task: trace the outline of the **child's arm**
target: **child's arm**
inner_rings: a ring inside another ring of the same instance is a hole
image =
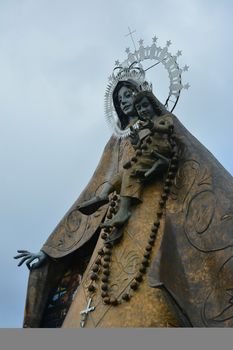
[[[131,126],[130,129],[130,136],[129,134],[130,141],[131,143],[134,148],[135,149],[139,147],[140,146],[140,142],[141,142],[139,137],[138,130],[137,130]]]

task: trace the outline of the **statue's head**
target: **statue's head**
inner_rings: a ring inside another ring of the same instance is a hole
[[[139,91],[139,89],[135,83],[128,80],[129,81],[119,81],[116,86],[113,92],[113,103],[119,119],[121,128],[124,129],[129,123],[130,117],[137,115],[135,108],[134,102],[135,96]]]
[[[155,116],[160,116],[165,114],[168,113],[168,112],[164,106],[154,95],[151,91],[141,91],[135,96],[134,101],[134,105],[138,115],[141,117],[147,117],[152,118]]]

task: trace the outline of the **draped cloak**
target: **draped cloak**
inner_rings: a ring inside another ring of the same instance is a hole
[[[178,153],[179,157],[178,170],[164,211],[161,238],[156,255],[151,262],[147,276],[150,288],[158,288],[162,290],[186,327],[233,327],[233,178],[221,165],[209,151],[173,116],[175,140],[178,146]],[[99,164],[90,181],[80,196],[55,229],[41,249],[51,258],[47,264],[30,272],[25,310],[24,327],[40,327],[41,318],[51,288],[64,271],[64,266],[63,262],[71,253],[78,252],[92,237],[97,231],[106,214],[108,204],[89,216],[82,215],[78,210],[78,205],[84,201],[98,194],[105,182],[109,181],[121,168],[123,163],[130,157],[128,141],[111,137],[105,148]],[[153,195],[139,205],[153,208]],[[140,217],[131,216],[128,225],[132,219],[140,228]],[[144,223],[143,229],[150,230],[151,223]],[[144,186],[158,186],[156,181]]]

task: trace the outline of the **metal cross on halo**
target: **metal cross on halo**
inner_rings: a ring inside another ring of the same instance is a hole
[[[89,298],[86,308],[87,309],[85,309],[80,312],[80,326],[82,329],[85,325],[86,320],[88,315],[90,312],[95,310],[95,307],[94,306],[90,307],[92,300],[92,298]]]
[[[131,31],[130,27],[128,27],[129,33],[124,36],[130,36],[133,43],[133,44],[135,51],[137,50],[136,47],[133,37],[132,33],[133,34],[136,33],[136,30]]]

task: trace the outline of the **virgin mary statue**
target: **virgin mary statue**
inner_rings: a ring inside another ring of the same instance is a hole
[[[151,85],[145,81],[145,69],[131,61],[157,57],[171,67],[171,58],[166,50],[158,51],[154,42],[149,51],[141,48],[133,54],[128,53],[128,60],[113,74],[106,92],[106,112],[113,134],[106,146],[97,168],[85,189],[51,234],[37,255],[24,251],[19,251],[20,264],[26,261],[30,270],[24,321],[24,327],[62,327],[67,328],[92,327],[233,327],[233,182],[231,176],[214,157],[181,123],[168,109],[168,103],[163,104],[153,95]],[[174,78],[176,71],[171,69]],[[37,263],[30,265],[37,258]]]

